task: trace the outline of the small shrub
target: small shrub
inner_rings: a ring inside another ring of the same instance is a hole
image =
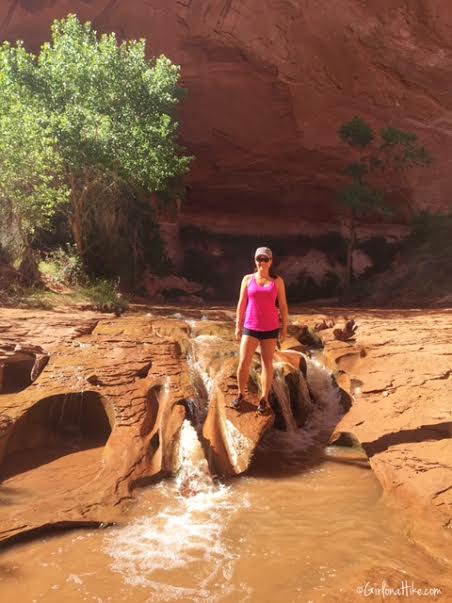
[[[40,270],[54,281],[67,286],[73,286],[82,285],[87,282],[87,278],[80,255],[78,253],[75,245],[66,244],[66,249],[60,248],[47,254],[46,260],[40,264]]]
[[[128,302],[118,290],[118,282],[106,279],[99,279],[84,290],[84,295],[93,302],[95,309],[101,312],[113,312],[118,316],[127,310],[128,306]]]

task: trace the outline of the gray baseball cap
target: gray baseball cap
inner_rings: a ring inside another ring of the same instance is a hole
[[[272,252],[270,248],[266,247],[260,247],[256,249],[254,256],[255,260],[258,256],[265,256],[271,259],[272,259]]]

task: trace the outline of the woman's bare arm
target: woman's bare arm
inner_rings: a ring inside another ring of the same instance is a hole
[[[278,299],[279,309],[281,317],[281,322],[282,326],[280,339],[282,340],[286,339],[287,335],[288,321],[288,308],[284,280],[280,277],[278,277],[276,283],[277,281],[278,293]]]
[[[247,288],[249,277],[249,275],[245,275],[242,280],[239,299],[236,312],[236,327],[235,331],[237,339],[240,339],[242,333],[244,318],[245,313],[248,301]]]

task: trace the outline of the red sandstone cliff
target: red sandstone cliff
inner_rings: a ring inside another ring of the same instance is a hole
[[[417,132],[437,160],[432,168],[410,174],[405,190],[417,206],[443,210],[450,207],[448,168],[452,115],[452,14],[448,0],[385,0],[369,3],[358,0],[179,0],[175,2],[128,0],[2,0],[0,7],[0,34],[3,39],[22,39],[35,50],[49,35],[50,21],[75,11],[82,20],[92,20],[99,31],[115,30],[119,37],[147,37],[150,54],[164,53],[182,66],[183,82],[189,93],[182,109],[183,141],[197,158],[189,178],[189,192],[185,211],[186,219],[209,225],[209,209],[217,212],[228,215],[227,224],[256,212],[253,219],[247,221],[247,228],[272,230],[281,218],[281,230],[289,218],[328,219],[344,163],[344,150],[338,140],[337,127],[357,113],[377,127],[387,123]],[[278,209],[275,221],[275,201]]]

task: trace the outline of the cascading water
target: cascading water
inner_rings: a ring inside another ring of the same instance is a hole
[[[331,434],[343,413],[340,403],[340,395],[338,387],[333,381],[331,372],[322,363],[320,359],[305,357],[307,365],[307,383],[313,402],[311,411],[302,428],[289,428],[285,431],[278,429],[273,429],[265,434],[255,453],[254,462],[250,470],[251,474],[261,472],[263,468],[276,475],[280,472],[289,471],[299,471],[303,468],[310,465],[321,456]],[[287,386],[280,392],[277,385],[276,390],[279,400],[281,395],[287,396]]]
[[[283,371],[282,372],[283,365],[280,363],[275,363],[275,368],[272,388],[280,406],[285,423],[287,431],[292,432],[296,432],[298,428],[292,412],[291,406],[290,393],[286,384]]]
[[[209,474],[206,460],[195,429],[186,419],[182,426],[176,453],[177,474],[173,481],[160,484],[153,488],[158,490],[163,502],[160,512],[143,517],[124,528],[113,532],[107,537],[105,550],[113,559],[112,570],[120,573],[128,584],[146,587],[150,592],[152,601],[195,600],[206,600],[214,602],[233,591],[232,587],[228,587],[237,555],[231,546],[224,541],[223,534],[231,517],[247,504],[245,496],[239,505],[232,501],[230,488],[222,484],[215,484]],[[181,569],[185,577],[182,585],[174,576],[180,575]]]
[[[235,549],[224,541],[223,535],[233,514],[249,505],[247,495],[242,497],[239,504],[231,498],[231,488],[213,481],[209,474],[207,461],[197,433],[197,427],[185,419],[181,429],[174,460],[175,479],[153,487],[165,501],[160,511],[141,518],[125,528],[113,532],[107,539],[106,551],[114,558],[112,568],[121,574],[127,583],[151,589],[153,601],[168,601],[193,597],[202,600],[216,601],[228,594],[228,585],[236,556]],[[304,429],[298,429],[292,413],[290,395],[283,373],[283,365],[276,365],[273,388],[280,404],[288,431],[272,430],[270,441],[295,455],[313,443],[340,416],[339,395],[329,372],[316,360],[307,359],[308,370],[307,377],[309,388],[316,401],[315,409]],[[214,378],[203,358],[210,358],[208,348],[218,348],[222,339],[212,335],[198,335],[192,339],[190,352],[187,359],[195,380],[201,380],[204,387],[195,389],[203,395],[198,402],[207,408],[214,385]],[[186,577],[183,585],[172,579],[173,574],[182,571]],[[197,352],[203,348],[203,356]]]
[[[186,360],[189,368],[192,381],[195,390],[197,394],[196,407],[196,412],[200,430],[206,417],[210,401],[214,391],[216,374],[209,365],[212,356],[218,355],[218,348],[222,347],[224,343],[222,339],[215,335],[192,335]],[[193,320],[188,320],[193,334],[198,321]]]
[[[202,398],[207,402],[212,394],[214,386],[214,378],[210,376],[206,369],[200,361],[201,360],[196,359],[196,342],[202,338],[205,340],[208,336],[198,336],[191,342],[195,349],[187,357],[187,362],[190,368],[195,388]]]
[[[305,428],[309,433],[313,439],[318,438],[323,433],[327,431],[331,431],[337,424],[343,412],[340,402],[341,399],[339,390],[332,378],[332,374],[317,358],[306,358],[307,362],[307,379],[310,390],[316,401],[312,415]]]
[[[212,484],[212,480],[209,474],[208,465],[204,452],[195,429],[188,420],[184,420],[182,425],[175,457],[175,463],[174,467],[176,475],[175,484],[180,493],[185,496],[189,496],[201,491]]]

